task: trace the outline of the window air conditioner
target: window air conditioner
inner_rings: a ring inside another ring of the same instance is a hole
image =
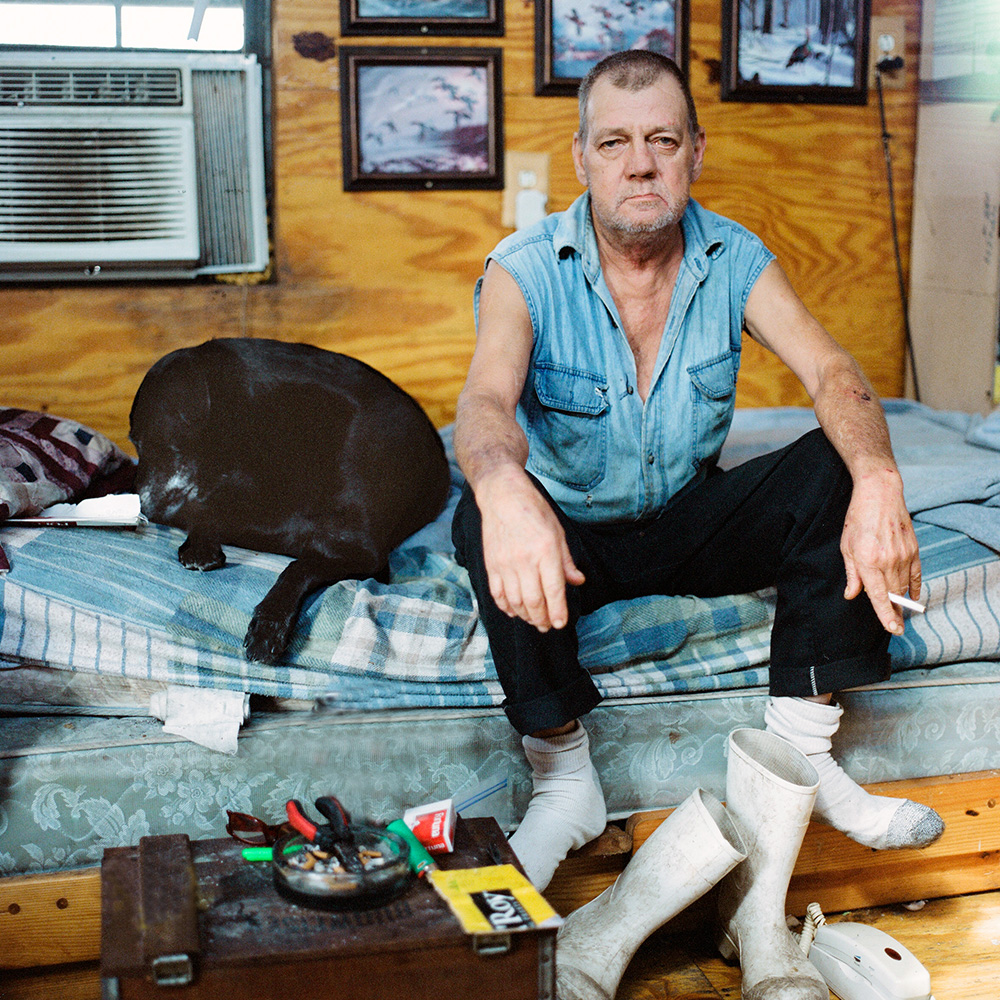
[[[132,278],[191,278],[199,275],[264,271],[268,263],[267,210],[265,200],[261,73],[256,58],[230,54],[210,55],[60,52],[31,54],[0,53],[0,281],[94,280]]]

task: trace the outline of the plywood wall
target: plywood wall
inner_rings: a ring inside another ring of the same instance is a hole
[[[501,192],[344,193],[341,185],[338,61],[302,57],[295,50],[294,35],[319,31],[340,44],[337,4],[331,0],[274,0],[274,43],[276,196],[274,207],[275,279],[272,283],[0,289],[0,405],[45,409],[88,422],[127,447],[127,414],[133,394],[149,364],[167,351],[215,336],[247,335],[307,341],[357,356],[386,372],[419,398],[439,426],[450,421],[474,343],[471,292],[485,255],[507,231],[500,226]],[[810,308],[841,342],[856,354],[883,396],[902,393],[902,316],[893,255],[881,130],[874,92],[868,106],[721,103],[717,78],[721,37],[719,0],[691,0],[691,81],[708,137],[707,166],[694,192],[701,202],[750,226],[772,247]],[[507,0],[505,38],[433,40],[433,44],[500,45],[504,52],[506,148],[551,154],[551,211],[566,208],[579,191],[568,151],[576,116],[575,99],[533,96],[533,12],[530,0]],[[905,268],[909,243],[920,0],[874,0],[874,14],[904,16],[909,40],[904,88],[886,93]],[[807,403],[795,377],[749,343],[739,388],[741,406]],[[350,44],[410,44],[406,39],[352,38]]]

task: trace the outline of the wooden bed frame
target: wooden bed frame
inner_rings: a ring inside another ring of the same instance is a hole
[[[785,909],[800,917],[810,902],[817,901],[827,914],[859,908],[1000,889],[1000,770],[865,785],[875,793],[912,798],[936,808],[947,825],[941,840],[921,851],[876,852],[856,844],[828,826],[810,824],[790,885]],[[12,876],[0,879],[0,994],[7,1000],[50,996],[68,1000],[99,997],[101,899],[99,865],[86,868],[38,875]],[[623,826],[609,826],[604,835],[563,861],[545,895],[564,916],[611,885],[628,860],[671,810],[636,813]],[[687,927],[708,918],[708,908],[696,906],[676,920]]]

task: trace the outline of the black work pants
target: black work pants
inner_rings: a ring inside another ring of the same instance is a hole
[[[853,484],[844,464],[819,429],[784,448],[727,471],[717,470],[676,500],[658,517],[628,524],[596,525],[569,519],[536,481],[562,523],[572,557],[587,578],[583,585],[567,587],[569,622],[565,628],[542,633],[522,620],[505,615],[491,599],[483,556],[481,521],[474,497],[467,485],[453,519],[453,533],[458,559],[468,570],[505,698],[504,708],[513,726],[522,734],[559,726],[590,711],[602,698],[588,673],[579,664],[576,625],[579,617],[613,601],[654,594],[715,597],[776,586],[777,602],[771,642],[770,691],[773,696],[810,696],[884,680],[889,677],[888,638],[864,593],[852,601],[845,600],[846,575],[839,544]]]

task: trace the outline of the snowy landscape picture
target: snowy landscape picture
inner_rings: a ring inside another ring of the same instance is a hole
[[[494,187],[503,182],[499,167],[500,145],[498,134],[499,50],[487,49],[406,50],[398,47],[379,57],[372,48],[340,50],[342,59],[351,69],[344,99],[351,104],[345,115],[345,163],[353,168],[345,173],[345,187],[423,187]],[[405,51],[421,53],[408,62]]]
[[[536,0],[536,94],[572,94],[579,82],[594,65],[607,55],[626,49],[645,49],[655,51],[674,59],[686,71],[687,41],[687,0],[556,0]]]
[[[726,0],[723,13],[724,31],[723,98],[802,101],[813,103],[864,103],[867,98],[868,0]]]

